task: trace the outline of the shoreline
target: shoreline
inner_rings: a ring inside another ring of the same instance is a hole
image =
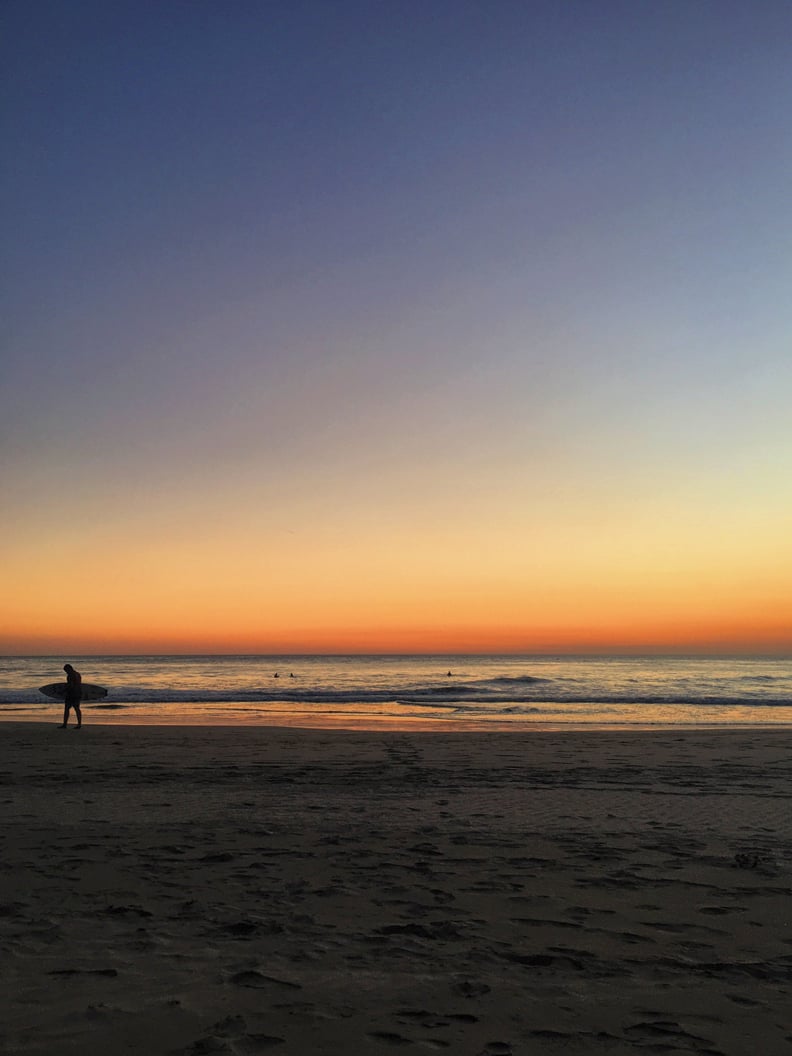
[[[242,719],[230,722],[228,715],[214,719],[190,713],[162,718],[117,714],[126,708],[113,705],[114,717],[95,719],[87,708],[83,708],[83,728],[136,729],[193,729],[210,728],[236,730],[284,729],[368,733],[393,733],[484,734],[488,732],[528,735],[542,733],[673,732],[792,731],[792,721],[784,720],[771,721],[709,722],[631,722],[616,720],[609,722],[572,720],[565,722],[554,720],[526,720],[524,716],[510,720],[500,717],[492,719],[439,719],[424,717],[388,717],[340,715],[336,718],[304,712],[266,715],[260,719]],[[59,727],[62,713],[33,718],[0,711],[0,726]],[[72,714],[69,727],[75,722]]]
[[[115,704],[82,705],[83,728],[136,729],[173,729],[286,730],[349,731],[355,733],[434,733],[465,734],[506,733],[511,734],[624,732],[705,731],[792,731],[792,719],[747,718],[743,720],[681,721],[659,718],[653,721],[616,718],[606,722],[599,718],[588,721],[573,717],[568,720],[532,718],[525,715],[465,718],[438,718],[427,716],[293,710],[258,712],[252,714],[247,708],[242,712],[228,714],[227,707],[211,714],[189,711],[180,714],[170,710],[159,714],[148,704]],[[35,727],[58,726],[62,718],[62,704],[53,707],[43,704],[41,714],[31,715],[31,704],[7,704],[0,711],[0,727],[17,724]],[[205,705],[208,710],[217,707],[208,700]],[[74,721],[73,712],[70,716],[70,728]]]
[[[83,719],[82,729],[125,730],[171,729],[272,731],[289,730],[322,733],[353,733],[421,735],[445,735],[452,736],[498,734],[529,737],[541,734],[554,734],[663,733],[756,733],[791,732],[791,723],[681,724],[601,723],[584,724],[571,722],[567,724],[544,722],[512,724],[495,722],[481,723],[456,722],[452,725],[438,720],[417,720],[408,726],[404,721],[354,724],[345,720],[324,724],[308,718],[304,722],[297,719],[281,722],[211,722],[202,720],[173,722],[145,722],[134,720],[118,722],[89,722]],[[24,720],[0,718],[0,729],[9,726],[62,728],[57,720]],[[75,726],[71,720],[68,729]]]

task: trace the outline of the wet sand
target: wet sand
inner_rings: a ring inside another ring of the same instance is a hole
[[[3,723],[0,729],[0,797],[4,835],[0,872],[0,939],[4,977],[0,1051],[12,1054],[282,1054],[441,1053],[475,1056],[653,1052],[780,1056],[792,1050],[792,731],[759,729],[492,733],[360,732],[251,727],[145,727],[88,725],[78,732],[41,724]]]

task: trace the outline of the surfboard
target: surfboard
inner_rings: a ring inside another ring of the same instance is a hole
[[[107,695],[107,689],[101,686],[86,683],[82,683],[81,690],[81,702],[99,700]],[[54,699],[64,700],[69,685],[65,682],[44,685],[46,686],[39,687],[39,692]]]

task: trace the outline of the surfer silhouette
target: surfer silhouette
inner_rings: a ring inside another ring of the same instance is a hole
[[[80,673],[75,670],[72,665],[67,663],[63,666],[67,677],[67,688],[64,700],[64,714],[61,728],[67,728],[69,709],[74,708],[77,721],[76,729],[82,726],[82,718],[80,704],[82,693],[82,679]]]

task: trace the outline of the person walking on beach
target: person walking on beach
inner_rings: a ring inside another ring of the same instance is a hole
[[[82,695],[82,679],[80,673],[74,669],[71,664],[67,663],[63,666],[67,677],[67,688],[64,700],[64,714],[61,728],[67,728],[69,711],[73,707],[77,720],[76,729],[82,728],[82,717],[80,703]]]

